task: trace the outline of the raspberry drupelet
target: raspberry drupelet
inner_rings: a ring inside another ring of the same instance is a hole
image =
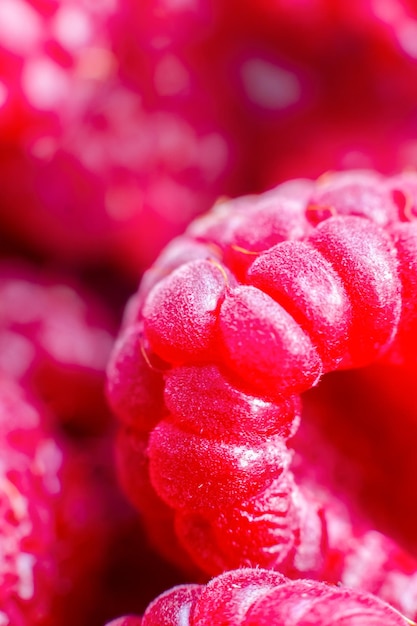
[[[338,500],[326,485],[314,489],[302,473],[293,477],[291,441],[300,420],[300,395],[315,386],[323,375],[336,370],[358,368],[382,359],[395,363],[415,361],[415,352],[408,347],[415,339],[417,271],[416,177],[410,174],[386,179],[373,172],[358,171],[324,176],[316,181],[290,181],[265,194],[225,202],[192,224],[181,238],[173,241],[145,275],[138,293],[131,302],[108,369],[108,397],[122,424],[118,451],[121,482],[129,496],[141,512],[153,540],[168,557],[184,564],[184,552],[209,575],[250,564],[275,569],[293,578],[310,577],[375,593],[411,617],[417,614],[417,562],[390,539],[372,528],[372,524],[347,501]],[[165,540],[167,527],[172,528],[169,542]]]
[[[206,626],[216,623],[225,626],[265,626],[272,624],[279,626],[329,626],[337,623],[346,626],[406,626],[412,623],[387,604],[370,594],[306,579],[294,581],[287,579],[279,573],[261,569],[242,568],[237,570],[232,570],[213,579],[206,585],[183,585],[172,588],[159,596],[148,606],[142,618],[131,616],[112,621],[108,626]]]

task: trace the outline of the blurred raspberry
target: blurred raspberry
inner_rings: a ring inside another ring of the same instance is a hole
[[[47,404],[52,414],[58,418],[60,425],[86,434],[105,432],[109,424],[109,416],[103,392],[104,372],[113,341],[114,327],[113,314],[95,297],[76,281],[59,277],[51,271],[42,271],[21,263],[3,262],[0,266],[0,296],[2,304],[0,315],[0,370],[19,381]]]
[[[414,116],[416,64],[411,43],[415,15],[407,3],[389,3],[380,8],[374,3],[304,2],[302,11],[290,3],[259,2],[165,2],[121,3],[111,0],[93,6],[85,0],[67,0],[58,7],[54,1],[31,4],[23,0],[6,0],[1,15],[5,26],[0,31],[0,58],[4,57],[0,114],[1,137],[0,212],[3,230],[33,252],[77,265],[112,265],[136,278],[170,239],[181,232],[195,215],[205,211],[219,196],[259,191],[289,176],[315,175],[326,169],[372,166],[390,174],[417,162],[415,143],[417,135]],[[17,22],[25,22],[29,35],[23,40],[15,34]]]
[[[112,20],[117,14],[118,4],[110,0],[93,7],[89,2],[66,0],[60,7],[54,2],[34,6],[23,0],[7,0],[1,10],[5,27],[0,31],[0,58],[4,58],[3,101],[0,110],[0,132],[2,137],[0,187],[0,212],[3,229],[34,252],[55,257],[73,265],[113,264],[137,278],[140,268],[152,261],[162,246],[173,236],[180,233],[194,215],[207,209],[217,196],[228,191],[228,180],[232,171],[232,148],[227,130],[223,129],[218,112],[211,110],[208,93],[196,84],[179,107],[165,106],[152,107],[147,102],[147,82],[143,75],[134,87],[123,79],[119,64],[123,61],[113,51],[115,27]],[[21,20],[26,24],[30,37],[15,39],[9,35]]]
[[[379,529],[393,537],[415,555],[417,549],[413,519],[416,514],[416,502],[413,496],[416,461],[413,451],[417,430],[415,395],[413,391],[415,382],[415,367],[379,363],[359,370],[335,373],[325,378],[318,388],[305,393],[303,419],[293,442],[296,453],[293,470],[316,485],[326,485],[341,497],[356,501]]]
[[[102,551],[102,531],[95,493],[87,484],[85,475],[65,446],[45,429],[45,417],[41,408],[14,383],[2,376],[0,382],[1,424],[0,433],[3,456],[1,477],[2,485],[2,528],[0,534],[3,555],[0,576],[1,615],[7,622],[18,626],[63,624],[72,623],[71,616],[81,618],[82,614],[77,606],[82,597],[91,595],[95,584],[92,575]]]

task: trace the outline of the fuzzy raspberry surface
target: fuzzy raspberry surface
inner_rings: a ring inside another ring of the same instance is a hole
[[[329,626],[336,623],[348,626],[376,626],[383,623],[390,626],[405,626],[411,622],[402,616],[390,606],[371,595],[344,587],[337,587],[306,579],[293,581],[268,570],[246,568],[230,571],[213,579],[206,585],[188,585],[178,586],[162,594],[149,605],[142,618],[126,617],[112,622],[106,626],[180,626],[205,626],[216,623],[226,626],[261,626],[273,623],[282,626]]]
[[[300,397],[329,372],[363,367],[380,360],[398,364],[414,363],[414,354],[407,349],[407,329],[416,322],[415,292],[417,277],[414,271],[416,228],[414,174],[388,178],[369,171],[356,171],[325,176],[317,181],[292,181],[264,194],[226,202],[191,224],[184,236],[171,244],[145,276],[141,287],[128,308],[121,333],[108,368],[108,397],[122,424],[118,456],[121,480],[130,498],[141,511],[155,543],[168,556],[162,529],[171,524],[176,541],[170,544],[169,557],[183,563],[182,550],[209,575],[248,564],[275,569],[293,577],[311,577],[334,583],[340,582],[379,595],[411,617],[416,616],[415,590],[417,583],[417,562],[392,540],[377,531],[349,498],[338,498],[329,480],[320,485],[311,483],[308,474],[292,472],[292,439],[300,419]]]

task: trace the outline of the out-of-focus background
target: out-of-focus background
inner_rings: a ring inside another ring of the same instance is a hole
[[[136,281],[164,243],[183,230],[192,217],[204,211],[219,197],[262,191],[290,177],[315,177],[330,169],[373,167],[388,174],[417,164],[417,7],[405,0],[255,0],[2,0],[0,4],[0,225],[4,249],[92,274],[97,281],[100,270],[117,274],[119,280]]]

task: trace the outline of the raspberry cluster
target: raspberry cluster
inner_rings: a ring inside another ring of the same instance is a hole
[[[385,179],[373,173],[362,172],[327,176],[316,183],[303,181],[284,184],[271,192],[218,205],[210,213],[191,224],[184,236],[172,242],[145,276],[141,288],[128,309],[123,329],[108,369],[108,391],[111,404],[124,424],[118,448],[121,479],[132,501],[139,507],[156,543],[169,555],[183,564],[182,549],[209,575],[248,564],[277,569],[292,577],[311,577],[349,584],[379,595],[413,616],[417,608],[406,603],[416,584],[417,562],[358,515],[349,514],[326,486],[317,494],[301,476],[296,482],[291,467],[291,440],[300,419],[300,394],[316,385],[324,374],[338,369],[355,368],[383,359],[396,363],[413,361],[416,290],[417,232],[414,217],[416,177],[410,175]],[[170,522],[175,536],[167,551],[163,538]],[[366,555],[371,551],[374,559],[369,564]]]
[[[409,623],[417,617],[416,459],[417,243],[417,47],[417,12],[408,0],[305,0],[301,1],[237,0],[0,0],[0,451],[0,626],[104,626],[132,626],[218,623],[348,624]]]

